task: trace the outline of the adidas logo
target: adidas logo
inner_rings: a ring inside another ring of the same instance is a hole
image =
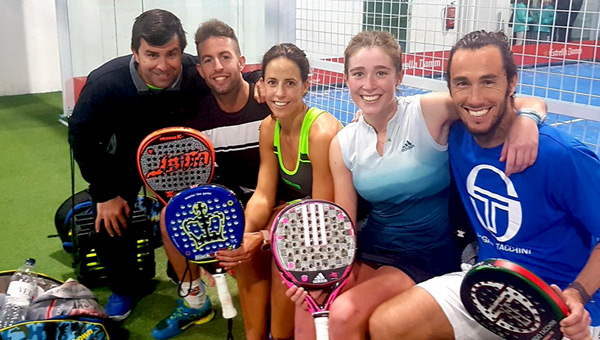
[[[408,140],[407,140],[402,147],[401,152],[404,152],[409,150],[415,147],[415,145]]]
[[[312,283],[318,283],[316,284],[324,283],[328,282],[328,281],[320,271],[319,274],[313,279]]]

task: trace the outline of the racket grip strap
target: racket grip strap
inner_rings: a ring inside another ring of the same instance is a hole
[[[228,319],[232,319],[237,315],[237,311],[234,306],[232,300],[226,279],[225,274],[215,274],[214,277],[217,289],[217,292],[221,303],[222,309],[223,318]]]
[[[329,340],[328,325],[328,313],[318,313],[314,315],[314,319],[316,332],[316,340]]]

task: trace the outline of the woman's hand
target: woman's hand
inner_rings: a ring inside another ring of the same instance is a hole
[[[263,78],[261,77],[260,79],[256,81],[253,96],[257,103],[261,104],[266,102],[266,92]]]
[[[285,294],[289,297],[291,301],[295,303],[298,308],[301,308],[307,311],[308,311],[308,308],[305,299],[308,294],[303,288],[293,285],[291,285],[288,289]],[[283,284],[287,284],[284,281]]]
[[[506,176],[523,171],[533,164],[537,158],[539,142],[539,134],[537,124],[530,118],[518,116],[512,126],[508,136],[503,145],[500,161],[506,163],[505,172]]]
[[[259,248],[264,239],[263,234],[259,232],[248,232],[244,234],[242,243],[239,248],[231,250],[221,250],[217,252],[217,259],[222,267],[227,271],[232,269],[245,262],[251,261],[254,254]]]

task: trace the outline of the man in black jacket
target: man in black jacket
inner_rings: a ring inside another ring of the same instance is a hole
[[[136,240],[132,231],[127,229],[127,221],[142,184],[136,165],[136,151],[143,138],[161,127],[183,125],[185,111],[196,101],[211,92],[196,70],[197,57],[182,53],[186,46],[186,36],[180,21],[176,16],[167,11],[156,9],[144,12],[136,18],[133,26],[131,48],[133,54],[116,58],[106,63],[90,73],[69,123],[69,140],[83,177],[90,185],[90,191],[97,213],[95,228],[99,235],[96,247],[100,260],[107,270],[109,287],[113,292],[106,307],[107,314],[114,320],[123,320],[130,314],[136,295],[144,283],[138,276],[136,253]]]

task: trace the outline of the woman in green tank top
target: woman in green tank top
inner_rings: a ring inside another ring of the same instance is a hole
[[[266,99],[272,115],[261,122],[259,142],[261,160],[257,187],[245,210],[246,224],[243,246],[236,250],[221,252],[218,259],[225,262],[251,261],[251,266],[246,265],[235,268],[239,290],[251,290],[252,294],[241,295],[243,316],[247,329],[266,330],[268,323],[272,339],[288,339],[294,336],[294,304],[284,295],[287,287],[282,284],[277,269],[272,265],[271,252],[257,251],[265,240],[260,230],[270,230],[270,222],[278,211],[275,207],[286,201],[308,197],[333,201],[333,181],[329,165],[329,146],[332,139],[342,127],[339,121],[329,113],[315,108],[308,108],[303,99],[309,88],[308,76],[310,69],[308,60],[303,52],[293,44],[280,44],[272,47],[264,56],[262,66]],[[247,334],[247,339],[260,338]],[[269,305],[271,311],[269,320]]]

